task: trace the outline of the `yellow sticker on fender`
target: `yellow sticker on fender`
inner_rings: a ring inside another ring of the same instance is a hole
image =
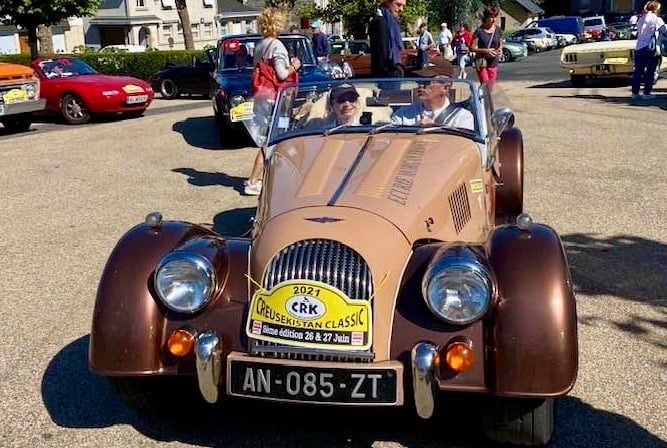
[[[246,331],[247,335],[252,338],[286,345],[333,350],[369,350],[372,343],[372,310],[370,301],[350,299],[338,289],[323,283],[307,280],[291,280],[279,284],[270,291],[260,290],[255,293],[251,302]]]
[[[233,122],[243,121],[254,117],[254,102],[244,102],[230,109],[230,120]]]
[[[128,84],[124,86],[123,86],[122,90],[127,93],[143,93],[144,91],[145,90],[141,87],[133,84]]]
[[[10,104],[14,103],[27,101],[28,99],[27,93],[21,89],[13,89],[3,94],[3,99],[6,104]]]

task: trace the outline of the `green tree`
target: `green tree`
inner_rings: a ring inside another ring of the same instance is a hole
[[[176,0],[176,7],[181,24],[183,32],[184,42],[186,50],[194,50],[194,44],[190,19],[186,0]]]
[[[93,15],[97,10],[101,0],[0,0],[0,21],[5,24],[15,25],[25,28],[28,32],[28,38],[32,58],[38,57],[37,36],[37,27],[40,25],[51,26],[73,16],[81,17]]]

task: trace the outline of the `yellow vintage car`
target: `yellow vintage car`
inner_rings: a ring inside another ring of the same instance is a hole
[[[619,40],[615,41],[604,41],[574,45],[564,48],[561,55],[561,67],[569,74],[573,86],[578,87],[584,86],[587,79],[591,78],[630,77],[634,70],[634,56],[636,40]],[[660,72],[667,70],[667,58],[662,57],[661,63],[656,67],[655,82],[659,77]]]

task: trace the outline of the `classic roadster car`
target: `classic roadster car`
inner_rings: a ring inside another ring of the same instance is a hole
[[[557,232],[523,213],[523,139],[509,108],[495,109],[486,87],[477,88],[472,82],[441,77],[428,79],[354,80],[344,86],[334,81],[286,86],[279,94],[263,150],[266,157],[264,183],[250,238],[224,237],[201,225],[164,219],[155,211],[121,237],[103,271],[94,308],[89,355],[91,371],[108,378],[125,401],[138,409],[157,412],[174,409],[173,394],[197,384],[205,401],[230,406],[225,396],[332,406],[413,406],[419,417],[431,418],[438,396],[454,393],[485,398],[480,421],[489,438],[510,443],[537,445],[549,442],[554,426],[554,399],[568,393],[576,381],[578,359],[576,306],[566,257]],[[441,111],[429,120],[425,107],[427,100]]]

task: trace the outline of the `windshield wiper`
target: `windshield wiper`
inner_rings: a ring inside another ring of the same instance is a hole
[[[388,123],[386,124],[381,126],[377,128],[375,128],[369,132],[369,135],[374,135],[379,133],[387,129],[389,129],[398,126],[397,124],[393,123]]]
[[[323,132],[323,136],[328,136],[336,132],[336,131],[350,127],[357,127],[359,126],[348,124],[342,124],[326,130]]]
[[[448,131],[448,133],[454,134],[459,136],[468,137],[475,137],[474,132],[471,130],[463,128],[455,128],[448,125],[442,125],[438,126],[435,126],[418,130],[416,134],[421,135],[435,132],[440,131]]]

